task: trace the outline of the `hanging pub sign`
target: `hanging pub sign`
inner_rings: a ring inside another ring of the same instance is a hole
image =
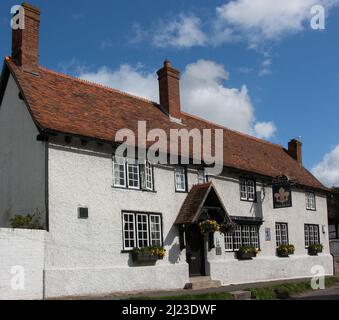
[[[279,183],[273,184],[273,197],[274,207],[275,209],[292,207],[292,196],[291,185],[287,182],[281,182],[283,183]]]

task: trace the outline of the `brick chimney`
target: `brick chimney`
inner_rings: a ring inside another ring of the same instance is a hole
[[[288,151],[289,155],[301,164],[302,164],[302,142],[296,139],[293,139],[289,142],[288,147]]]
[[[157,72],[158,76],[160,93],[160,104],[168,113],[172,117],[176,119],[181,119],[180,90],[180,72],[172,67],[171,62],[165,60],[164,67]]]
[[[23,19],[24,17],[24,29],[13,30],[12,35],[12,57],[15,61],[17,65],[29,69],[33,70],[38,67],[39,63],[39,39],[40,17],[40,10],[27,3],[23,3],[22,6],[24,10]]]

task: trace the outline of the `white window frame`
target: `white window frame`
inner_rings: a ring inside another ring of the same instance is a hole
[[[208,179],[206,174],[206,170],[204,169],[200,169],[202,170],[198,170],[198,184],[201,185],[199,184],[203,184],[207,183]]]
[[[306,192],[305,196],[306,198],[306,209],[312,211],[316,211],[316,194],[313,192]]]
[[[247,191],[248,201],[250,201],[254,202],[256,199],[256,184],[255,180],[249,180],[251,179],[247,180]]]
[[[248,197],[247,188],[247,184],[246,179],[240,179],[240,192],[241,200],[247,201]]]
[[[158,213],[136,212],[126,211],[122,211],[122,219],[123,227],[122,225],[123,238],[122,236],[123,244],[123,251],[130,251],[136,248],[140,248],[139,240],[140,241],[144,242],[144,247],[154,246],[156,240],[157,241],[157,246],[163,246],[163,219],[162,215]],[[131,232],[131,230],[126,228],[126,224],[125,219],[126,216],[133,217],[133,238],[125,239],[125,232]],[[153,231],[158,234],[156,239],[152,236],[152,224],[155,223],[151,221],[153,216],[158,222],[155,224],[159,225],[159,231]],[[148,229],[144,230],[139,228],[138,217],[142,217],[147,222],[140,222]],[[134,240],[134,247],[126,246],[126,241]],[[143,234],[141,238],[139,232],[147,233],[147,240]]]
[[[145,164],[145,189],[151,191],[155,190],[154,189],[154,185],[153,178],[154,180],[153,173],[153,168],[150,162],[146,161]]]
[[[175,187],[177,192],[186,192],[187,190],[186,172],[186,171],[185,167],[181,166],[177,166],[175,169]],[[183,182],[183,187],[182,189],[182,184],[179,185],[179,179],[180,177],[180,182]]]
[[[228,252],[233,252],[234,250],[233,234],[229,233],[226,233],[225,236],[225,250]]]
[[[251,225],[253,226],[250,226],[251,238],[251,244],[257,249],[261,248],[260,247],[260,240],[259,231],[259,227],[255,225]]]
[[[251,246],[251,229],[249,225],[245,225],[243,226],[242,227],[242,242],[243,246]]]
[[[126,159],[122,157],[114,156],[113,157],[113,186],[115,187],[126,188],[127,184],[126,173]],[[119,173],[122,171],[120,171],[120,167],[121,165],[124,169],[123,174],[124,172],[124,184],[120,184],[120,178],[121,180],[120,174],[119,177],[119,184],[117,183],[116,182],[116,168],[119,167]],[[121,161],[123,162],[120,162]]]
[[[136,215],[136,223],[137,241],[137,246],[138,248],[147,247],[150,245],[150,238],[149,227],[149,223],[148,214],[145,214],[139,213],[137,214]],[[139,227],[139,223],[138,219],[139,217],[146,218],[146,222],[140,222],[141,224],[146,225],[146,230],[140,230]],[[147,242],[146,246],[140,246],[139,242],[141,241],[147,241]],[[146,231],[146,238],[142,237],[139,236],[140,232],[145,233]]]
[[[279,247],[282,245],[289,245],[289,231],[288,224],[286,223],[277,222],[276,225],[276,246]]]
[[[307,249],[310,245],[319,244],[320,244],[320,226],[318,225],[309,224],[305,224],[304,228],[305,230],[305,246]]]
[[[225,234],[224,241],[225,239],[225,248],[226,252],[235,252],[239,250],[243,246],[253,246],[257,249],[260,249],[260,228],[258,225],[242,224],[240,225],[236,225],[235,229],[233,234]]]
[[[150,232],[149,230],[150,236],[150,242],[151,246],[161,246],[162,244],[162,225],[161,216],[159,215],[150,215],[149,218]],[[159,226],[159,230],[157,231],[153,231],[152,228],[153,225],[157,225]],[[157,239],[153,238],[153,233],[159,234]],[[158,219],[158,221],[156,224],[153,220],[152,222],[152,218]],[[158,244],[153,243],[156,241],[160,241],[159,242]]]
[[[137,245],[136,240],[136,233],[135,214],[133,213],[124,212],[123,215],[123,246],[124,250],[133,250],[136,246]],[[133,231],[129,230],[131,229],[126,229],[126,223],[130,224],[132,222],[126,222],[125,217],[125,216],[132,217],[133,217]],[[133,232],[133,238],[128,237],[127,240],[125,234],[127,232]],[[134,246],[126,246],[126,241],[131,241],[133,240],[134,242]]]
[[[140,168],[138,162],[135,160],[128,160],[128,158],[126,163],[127,171],[126,169],[127,180],[127,184],[129,189],[133,189],[138,190],[140,189]],[[130,179],[130,178],[129,174],[132,173],[134,176],[136,173],[133,171],[131,173],[130,169],[131,168],[135,168],[137,169],[137,180],[133,179]],[[130,181],[137,181],[137,186],[131,185]]]
[[[234,251],[238,251],[242,246],[242,227],[239,225],[238,224],[235,228],[234,233]]]
[[[243,201],[255,202],[256,200],[256,182],[254,179],[240,178],[240,199]]]

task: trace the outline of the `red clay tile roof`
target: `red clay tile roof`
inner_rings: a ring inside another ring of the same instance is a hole
[[[147,121],[148,129],[161,128],[167,132],[171,129],[223,129],[224,135],[224,166],[273,178],[284,174],[299,184],[313,188],[327,190],[316,178],[296,161],[290,157],[282,146],[268,142],[222,127],[186,113],[182,113],[182,121],[184,126],[175,123],[163,112],[158,104],[119,91],[53,72],[41,67],[38,68],[39,76],[26,72],[16,65],[10,58],[6,58],[5,63],[16,80],[27,103],[34,120],[40,128],[70,134],[99,139],[106,141],[113,141],[117,131],[123,128],[127,128],[137,132],[138,121]]]

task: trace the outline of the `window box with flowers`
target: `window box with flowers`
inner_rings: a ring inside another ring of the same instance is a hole
[[[308,247],[308,254],[311,256],[317,256],[318,254],[323,252],[323,245],[321,244],[313,244]]]
[[[258,252],[258,250],[252,246],[242,246],[237,253],[237,259],[242,260],[251,260],[257,256]]]
[[[295,253],[295,249],[294,245],[282,245],[277,248],[277,253],[278,257],[285,258],[289,257],[289,256],[294,254]]]
[[[135,248],[131,253],[133,262],[137,264],[148,265],[153,265],[159,260],[163,260],[166,254],[166,250],[162,247],[146,247],[142,248]]]

